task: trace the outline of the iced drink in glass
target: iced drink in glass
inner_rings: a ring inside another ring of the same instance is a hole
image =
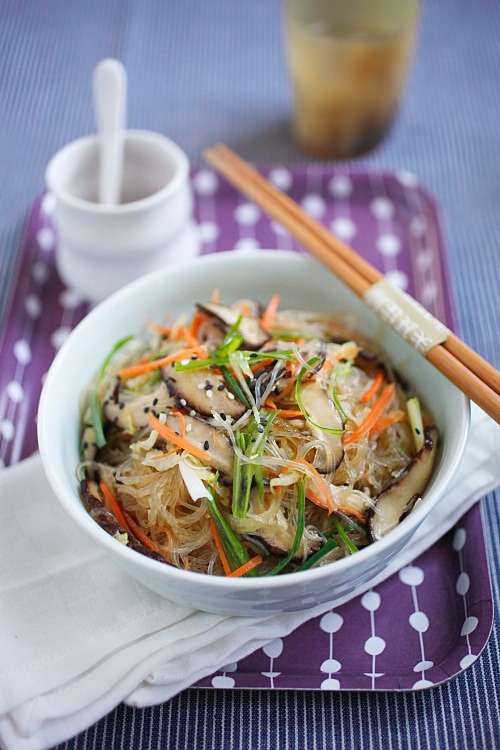
[[[298,145],[307,152],[324,158],[343,159],[355,157],[372,149],[382,140],[393,118],[403,91],[413,51],[418,25],[420,6],[419,0],[285,0],[285,15],[288,64],[294,95],[293,132]]]

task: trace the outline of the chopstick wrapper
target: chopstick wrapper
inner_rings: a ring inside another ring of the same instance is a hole
[[[99,720],[121,702],[140,707],[160,703],[227,664],[237,661],[275,638],[285,636],[307,620],[332,608],[327,604],[304,612],[257,618],[242,618],[203,613],[165,600],[134,581],[101,551],[94,541],[82,534],[54,497],[45,478],[40,458],[36,455],[0,473],[0,741],[4,750],[42,750],[68,739]],[[445,498],[420,527],[411,544],[379,577],[365,586],[366,591],[412,561],[451,528],[474,503],[500,484],[500,427],[473,404],[470,437],[462,464]]]

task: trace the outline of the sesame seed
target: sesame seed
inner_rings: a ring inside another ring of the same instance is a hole
[[[198,383],[197,388],[201,390],[204,389],[205,389],[205,384],[203,383]]]
[[[204,445],[204,449],[208,451],[210,446],[209,445],[209,441],[207,440],[205,440]]]
[[[124,409],[125,405],[125,403],[124,402],[120,402],[119,405],[118,404],[120,410]]]
[[[261,435],[264,431],[264,430],[260,425],[258,428],[257,426],[257,430]]]
[[[225,413],[221,412],[220,411],[220,416],[223,421],[226,421],[227,418]]]
[[[219,391],[223,391],[225,389],[225,385],[224,384],[220,384],[219,386],[218,384],[217,390]]]
[[[158,404],[158,398],[155,397],[152,403],[153,407],[154,406]]]
[[[182,398],[180,400],[180,404],[185,407],[187,404],[187,403],[186,399]]]
[[[213,396],[213,390],[206,390],[206,395],[208,398],[212,398]]]
[[[189,365],[189,358],[185,358],[181,360],[181,365],[186,366],[188,363]]]
[[[149,407],[147,405],[146,407],[144,407],[143,411],[146,415],[149,411]]]
[[[196,411],[193,409],[189,412],[190,416],[195,417],[196,415]]]
[[[186,432],[190,432],[192,430],[192,426],[194,425],[190,424],[187,424],[186,427]]]
[[[234,400],[235,397],[234,394],[229,391],[228,391],[227,395],[229,399]]]

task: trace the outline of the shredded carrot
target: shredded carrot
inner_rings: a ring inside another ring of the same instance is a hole
[[[279,412],[278,416],[291,419],[304,417],[303,413],[299,410],[289,409],[280,409],[278,406]]]
[[[153,322],[149,322],[149,327],[166,337],[170,336],[171,330],[171,329]]]
[[[240,577],[244,575],[248,572],[252,570],[259,565],[262,561],[261,555],[256,555],[238,568],[231,572],[227,574],[227,577]]]
[[[274,360],[270,358],[266,358],[266,359],[261,360],[254,365],[251,366],[250,369],[253,373],[254,372],[258,370],[263,367],[265,367],[273,362]]]
[[[161,549],[136,522],[128,512],[124,510],[124,514],[129,525],[132,534],[141,542],[150,549],[156,552],[170,562],[168,557]]]
[[[121,369],[118,374],[123,379],[132,378],[144,373],[149,372],[177,361],[194,356],[199,356],[203,358],[207,358],[208,354],[204,346],[197,345],[197,346],[179,351],[154,361],[140,361],[133,365]]]
[[[212,303],[218,303],[219,301],[219,291],[218,289],[214,289],[212,293],[211,300]]]
[[[325,359],[321,367],[318,371],[318,375],[323,375],[332,367],[334,363],[330,359],[326,358]]]
[[[274,492],[277,497],[281,497],[284,491],[284,486],[285,485],[281,484],[273,487]],[[290,471],[290,467],[288,466],[284,466],[279,476],[283,475],[289,472]],[[266,475],[266,472],[264,472],[264,475]]]
[[[331,494],[327,482],[312,465],[304,459],[295,458],[293,463],[298,463],[307,467],[316,485],[321,492],[321,496],[318,496],[317,493],[313,493],[317,499],[322,501],[322,507],[327,507],[330,513],[333,509],[331,498]],[[316,501],[312,498],[313,502]]]
[[[375,396],[382,384],[384,377],[383,372],[379,370],[369,388],[366,390],[361,398],[362,403],[367,403]]]
[[[126,519],[123,511],[117,499],[111,490],[105,482],[101,481],[99,484],[100,489],[108,502],[115,517],[120,525],[121,525],[130,533],[132,533]]]
[[[290,379],[286,386],[283,388],[279,394],[280,399],[281,398],[285,398],[291,391],[295,389],[296,381],[292,376],[291,372],[290,374]],[[287,367],[291,369],[291,363],[287,363]]]
[[[191,333],[194,337],[198,337],[199,330],[202,324],[208,319],[208,315],[202,311],[197,309],[194,314],[192,319],[191,326]]]
[[[360,522],[364,524],[366,519],[365,519],[363,515],[357,511],[349,507],[345,506],[337,506],[336,510],[340,512],[342,512],[348,515],[351,515],[357,518]]]
[[[178,332],[179,338],[183,338],[190,347],[196,347],[200,346],[200,343],[196,337],[189,328],[185,327],[181,327]]]
[[[184,569],[186,572],[189,568],[189,558],[187,555],[185,561],[184,565]]]
[[[210,524],[212,531],[216,547],[222,564],[225,572],[226,576],[230,575],[232,571],[224,551],[216,526],[213,520],[214,519],[210,519]]]
[[[303,413],[299,410],[291,409],[283,409],[276,405],[275,401],[269,396],[264,404],[264,408],[265,408],[271,411],[278,411],[280,416],[287,418],[293,418],[304,417]]]
[[[152,456],[150,460],[158,460],[163,459],[175,453],[180,449],[176,446],[174,449],[164,453],[162,453],[159,455]]]
[[[242,313],[246,316],[251,316],[252,312],[250,305],[246,303],[241,303],[239,306]]]
[[[269,329],[280,303],[280,295],[275,294],[270,300],[261,318],[261,325],[265,330]]]
[[[401,410],[397,410],[389,414],[381,416],[370,430],[369,434],[371,438],[374,437],[382,432],[389,426],[398,422],[406,419],[407,417],[406,413]]]
[[[393,383],[386,385],[370,410],[367,416],[364,420],[353,432],[345,434],[344,439],[344,445],[348,445],[355,442],[366,433],[370,431],[384,411],[391,400],[395,392],[395,387]]]
[[[204,461],[210,461],[211,457],[209,453],[199,448],[191,443],[182,436],[179,435],[172,430],[166,425],[159,421],[154,415],[150,413],[148,419],[151,427],[157,431],[159,435],[180,448],[185,450]]]
[[[185,439],[186,433],[186,424],[184,414],[182,414],[182,412],[172,409],[171,414],[179,419],[179,421],[181,428],[181,437]]]
[[[306,492],[306,497],[314,503],[320,507],[330,511],[330,507],[320,495],[315,492],[309,487]]]

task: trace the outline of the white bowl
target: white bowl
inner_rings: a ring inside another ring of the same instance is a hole
[[[70,335],[56,356],[46,379],[39,408],[38,433],[40,450],[47,477],[55,493],[76,524],[75,530],[87,533],[106,550],[113,559],[141,583],[164,596],[205,611],[252,616],[305,609],[320,603],[335,602],[375,576],[409,543],[418,526],[443,495],[458,466],[466,444],[469,421],[469,400],[429,363],[383,324],[354,295],[312,258],[293,253],[266,250],[262,251],[223,253],[202,257],[144,277],[117,292],[94,309]],[[192,309],[194,302],[209,299],[214,289],[219,290],[221,300],[228,301],[243,297],[255,298],[265,302],[277,291],[281,296],[281,306],[335,311],[348,309],[355,314],[359,328],[377,340],[404,377],[413,384],[433,414],[441,435],[436,465],[422,502],[399,526],[382,539],[350,557],[317,569],[269,578],[229,579],[184,571],[152,560],[126,547],[107,534],[88,514],[79,497],[75,471],[79,458],[79,397],[115,342],[123,336],[139,332],[144,322],[150,319],[160,319],[167,310],[175,315]]]

